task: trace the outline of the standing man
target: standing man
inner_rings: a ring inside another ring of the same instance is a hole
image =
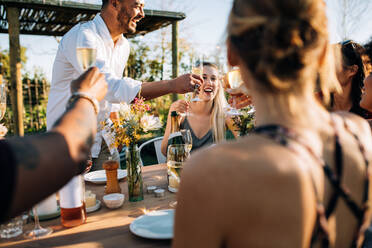
[[[171,93],[178,93],[180,94],[192,91],[196,84],[202,84],[203,80],[197,75],[186,74],[172,80],[165,80],[157,82],[142,82],[134,80],[130,78],[122,78],[123,73],[130,51],[129,44],[123,34],[135,34],[137,23],[145,16],[144,11],[144,0],[102,0],[102,8],[100,13],[91,21],[79,24],[73,27],[61,40],[54,63],[52,79],[47,110],[47,128],[50,129],[65,110],[66,103],[70,96],[70,82],[84,71],[78,64],[76,53],[76,47],[86,47],[95,48],[97,52],[96,59],[96,65],[105,76],[108,86],[108,91],[106,96],[100,103],[100,111],[97,118],[99,123],[108,119],[112,108],[112,104],[123,102],[131,103],[136,96],[140,96],[148,100],[154,98]],[[93,147],[92,146],[93,169],[100,169],[101,161],[107,160],[109,156],[115,155],[115,149],[110,149],[110,142],[108,136],[101,133],[97,133]],[[103,139],[108,139],[102,143]]]

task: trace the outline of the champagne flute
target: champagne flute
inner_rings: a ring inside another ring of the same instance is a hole
[[[167,154],[167,158],[168,180],[168,190],[174,193],[176,193],[178,190],[181,178],[180,175],[184,164],[189,157],[190,153],[189,146],[185,144],[174,144],[168,146]],[[177,201],[172,201],[169,205],[174,208],[177,204]]]
[[[184,144],[187,146],[188,150],[188,152],[191,152],[192,146],[192,138],[191,131],[187,129],[183,129],[179,131],[181,132],[179,133],[181,133]]]
[[[193,58],[191,64],[191,70],[192,74],[195,74],[200,76],[201,78],[203,75],[203,65],[204,59],[203,61],[203,56],[200,56],[196,62]],[[198,93],[199,93],[198,90],[200,86],[201,85],[196,84],[193,92],[185,93],[191,95],[186,98],[190,98],[190,101],[192,102],[203,101],[199,98]]]
[[[242,78],[241,77],[240,70],[236,68],[234,68],[227,73],[224,81],[223,86],[225,89],[225,91],[229,93],[243,91],[239,89],[244,87]],[[233,106],[228,107],[228,109],[225,114],[232,115],[241,115],[240,111],[235,108],[235,102],[233,97]]]
[[[2,120],[5,114],[6,110],[6,86],[5,84],[0,82],[0,120]]]
[[[86,70],[92,66],[95,65],[96,61],[96,56],[97,52],[96,48],[86,47],[77,47],[76,50],[77,59],[80,67],[85,71]]]
[[[32,208],[35,224],[34,229],[25,233],[25,237],[28,238],[33,239],[43,237],[49,235],[53,232],[53,229],[49,227],[45,228],[41,227],[39,221],[37,210],[37,206],[36,205]]]

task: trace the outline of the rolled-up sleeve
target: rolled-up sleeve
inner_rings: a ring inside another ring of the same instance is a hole
[[[134,99],[140,90],[141,88],[142,82],[129,78],[118,79],[112,78],[110,74],[105,74],[106,76],[106,80],[108,84],[108,91],[105,97],[106,100],[112,103],[118,103],[122,102],[131,103]]]

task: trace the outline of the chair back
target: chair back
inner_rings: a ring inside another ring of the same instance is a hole
[[[157,161],[159,164],[162,163],[166,163],[166,157],[162,154],[161,149],[161,145],[163,138],[163,136],[159,137],[157,137],[149,140],[140,145],[139,150],[141,161],[143,165],[142,157],[142,153],[141,152],[143,148],[144,147],[148,145],[154,144],[155,151],[157,159]]]

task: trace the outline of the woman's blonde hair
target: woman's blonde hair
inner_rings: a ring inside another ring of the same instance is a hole
[[[314,91],[316,83],[327,99],[330,91],[339,90],[339,84],[336,78],[332,49],[328,49],[328,41],[327,22],[323,0],[235,0],[229,17],[228,32],[230,44],[237,52],[253,76],[259,83],[258,87],[271,93],[290,94],[295,94],[309,89],[308,81]]]
[[[219,86],[215,98],[213,99],[211,115],[211,124],[214,142],[218,143],[224,140],[225,138],[225,134],[226,130],[224,109],[227,105],[226,99],[224,93],[222,86],[221,80],[219,78],[218,80]],[[212,63],[207,62],[203,62],[203,66],[209,66],[216,69],[218,72],[218,66]]]

